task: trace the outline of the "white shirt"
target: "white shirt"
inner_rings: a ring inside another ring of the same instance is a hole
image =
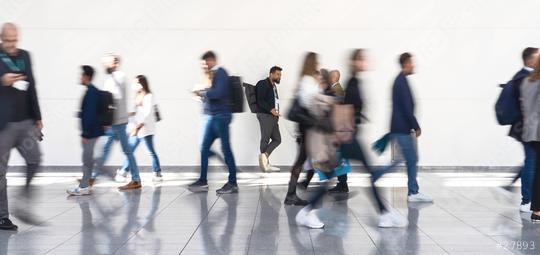
[[[151,135],[154,135],[156,130],[155,107],[156,103],[152,93],[145,95],[142,100],[141,104],[136,106],[136,114],[134,120],[136,125],[144,124],[142,128],[138,131],[138,137],[141,138]]]
[[[273,90],[275,102],[275,106],[273,107],[277,110],[278,114],[280,110],[279,105],[279,100],[277,90],[277,86],[275,85],[273,85]]]
[[[308,75],[304,75],[301,79],[300,81],[298,93],[299,100],[299,104],[303,107],[307,109],[313,108],[312,107],[315,102],[315,98],[317,95],[322,93],[322,90],[319,85],[317,81],[314,77]]]
[[[525,66],[522,68],[530,72],[533,72],[535,70],[533,68],[526,66]]]

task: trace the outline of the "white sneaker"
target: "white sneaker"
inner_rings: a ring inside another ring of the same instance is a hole
[[[123,183],[127,181],[128,172],[125,171],[121,169],[118,169],[116,172],[116,174],[114,180],[116,182]]]
[[[163,176],[162,178],[161,172],[154,172],[153,175],[152,181],[155,182],[162,182],[163,180]]]
[[[408,197],[408,202],[433,202],[433,199],[430,197],[422,193],[416,193],[418,194],[410,195]]]
[[[304,207],[301,211],[299,211],[295,218],[295,220],[298,225],[307,227],[313,229],[319,229],[324,227],[324,223],[322,223],[316,214],[316,210],[311,210],[311,206],[307,205],[309,206]]]
[[[383,228],[400,228],[408,226],[408,220],[399,214],[395,212],[390,210],[380,215],[378,226],[378,227]]]
[[[90,195],[91,193],[91,188],[89,187],[83,188],[77,187],[75,188],[74,188],[66,190],[67,193],[72,196],[77,196]]]
[[[526,203],[528,204],[524,204],[520,205],[520,212],[531,212],[531,203]]]
[[[259,156],[259,166],[262,171],[265,172],[268,170],[268,158],[266,154],[265,153],[261,153]]]
[[[273,166],[269,164],[267,168],[267,171],[274,172],[280,172],[280,168]]]

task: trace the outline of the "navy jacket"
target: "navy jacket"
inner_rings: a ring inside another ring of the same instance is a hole
[[[19,49],[14,62],[21,61],[24,63],[24,70],[17,72],[10,69],[10,67],[0,60],[0,77],[7,73],[20,73],[25,75],[29,84],[27,91],[20,91],[10,86],[0,86],[0,108],[0,131],[9,122],[17,122],[29,119],[36,121],[41,120],[41,113],[36,90],[35,82],[32,70],[32,65],[29,53],[25,50]],[[0,50],[0,54],[7,54],[1,50]]]
[[[522,83],[524,79],[530,75],[530,71],[529,71],[524,68],[522,68],[513,76],[511,81],[512,83],[513,93],[515,97],[515,101],[519,104],[520,100],[520,88]],[[522,120],[521,120],[511,125],[509,132],[509,136],[514,138],[519,141],[522,141],[521,136],[522,136],[523,122]],[[521,112],[521,105],[518,106]]]
[[[212,87],[204,93],[204,113],[210,115],[214,115],[224,113],[231,113],[230,100],[230,96],[231,90],[229,81],[229,77],[225,69],[221,68],[216,69],[218,70],[213,71],[214,73],[212,81]]]
[[[392,109],[391,126],[391,133],[410,134],[411,130],[416,130],[421,129],[414,114],[415,108],[415,102],[406,77],[402,72],[396,78],[393,85],[392,94],[392,99],[393,105]]]
[[[273,86],[268,78],[267,79],[261,80],[256,84],[256,97],[259,113],[262,113],[271,114],[271,110],[276,107],[275,106],[275,99],[273,90]]]
[[[98,112],[99,108],[99,92],[97,88],[93,85],[89,85],[85,94],[82,101],[81,109],[80,113],[82,132],[81,137],[89,139],[100,137],[104,134],[104,130],[100,120]]]

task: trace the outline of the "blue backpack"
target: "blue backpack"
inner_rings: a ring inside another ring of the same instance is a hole
[[[495,107],[496,116],[497,120],[500,125],[511,125],[515,123],[521,119],[521,113],[519,99],[518,95],[516,95],[516,91],[515,86],[520,84],[516,84],[516,80],[512,80],[505,84],[501,84],[500,86],[502,90],[496,102]]]

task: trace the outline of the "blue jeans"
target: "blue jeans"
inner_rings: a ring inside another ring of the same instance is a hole
[[[207,181],[208,163],[208,159],[212,154],[210,149],[213,143],[216,139],[220,139],[224,158],[229,171],[229,176],[228,181],[232,184],[236,184],[236,169],[235,160],[230,146],[229,127],[232,120],[232,113],[222,113],[224,114],[208,115],[204,115],[204,131],[201,146],[201,171],[200,180]]]
[[[149,135],[142,138],[136,137],[138,136],[133,136],[129,137],[129,145],[134,153],[136,149],[142,140],[144,140],[144,142],[147,148],[150,158],[151,156],[152,162],[152,168],[154,172],[160,172],[161,170],[159,159],[155,150],[153,140],[154,135]],[[126,158],[123,165],[122,170],[127,172],[130,171],[129,164],[129,160]]]
[[[524,164],[520,172],[521,182],[522,204],[526,204],[531,202],[531,192],[534,178],[535,170],[535,165],[536,155],[535,151],[534,146],[529,143],[522,142],[525,154]]]
[[[408,195],[413,195],[419,193],[419,187],[416,179],[417,177],[417,164],[418,158],[415,147],[414,143],[413,138],[410,134],[391,133],[391,139],[398,143],[401,150],[403,156],[406,162],[408,181]],[[396,166],[399,162],[395,162],[380,172],[382,173],[386,173]]]
[[[131,146],[129,146],[128,137],[126,130],[127,124],[121,124],[117,125],[114,125],[106,131],[105,136],[108,138],[103,148],[101,156],[97,159],[96,166],[95,170],[93,174],[93,178],[97,177],[103,172],[104,165],[107,160],[110,153],[111,148],[114,141],[120,141],[121,146],[124,153],[128,161],[130,171],[131,169],[132,180],[138,182],[140,181],[139,170],[135,160]],[[114,174],[110,172],[108,173],[111,177]]]

